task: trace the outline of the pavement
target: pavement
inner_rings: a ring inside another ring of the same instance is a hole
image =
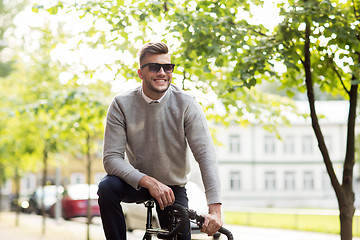
[[[62,219],[57,220],[48,218],[45,221],[45,228],[43,228],[43,217],[33,214],[25,214],[21,213],[17,215],[13,212],[0,212],[0,239],[3,240],[73,240],[87,240],[87,226],[84,219],[81,218],[70,221],[66,221]],[[335,234],[330,234],[292,230],[274,229],[229,225],[225,225],[233,234],[235,240],[321,240],[340,240],[340,236]],[[90,240],[105,240],[100,219],[95,217],[94,223],[89,226]],[[141,240],[144,233],[142,230],[137,230],[127,234],[128,240]],[[193,239],[213,239],[203,234],[194,236]],[[222,236],[220,240],[226,240],[226,236]],[[353,240],[360,240],[358,237],[354,237]],[[158,239],[154,237],[153,240]]]

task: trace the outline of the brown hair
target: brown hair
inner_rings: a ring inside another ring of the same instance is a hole
[[[152,42],[154,43],[149,42],[151,43],[146,43],[140,50],[138,54],[139,56],[139,64],[141,65],[142,62],[146,55],[147,54],[167,54],[169,50],[166,44],[162,42]]]

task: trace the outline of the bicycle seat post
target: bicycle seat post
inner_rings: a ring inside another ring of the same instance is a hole
[[[147,209],[146,227],[146,231],[144,236],[143,239],[144,240],[151,240],[151,232],[150,234],[149,230],[152,229],[152,210],[153,208],[155,203],[153,199],[151,199],[144,202],[144,204]]]
[[[146,201],[144,204],[147,209],[147,215],[146,228],[148,229],[152,228],[152,210],[154,206],[154,202],[151,198],[151,200]]]

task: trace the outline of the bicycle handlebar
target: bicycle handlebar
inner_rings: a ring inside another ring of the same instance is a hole
[[[180,222],[171,232],[165,233],[158,233],[157,236],[160,239],[170,239],[178,234],[185,226],[185,225],[189,223],[189,219],[195,220],[197,224],[200,228],[201,229],[205,219],[204,217],[197,214],[195,210],[188,209],[183,206],[179,204],[176,204],[172,205],[172,208],[176,210],[180,213]],[[222,227],[217,231],[227,236],[228,240],[233,240],[233,236],[231,232],[227,229],[223,227]]]
[[[203,224],[205,220],[205,218],[204,217],[197,214],[196,211],[192,210],[188,210],[189,218],[195,220],[200,228],[201,229]],[[217,231],[227,236],[228,240],[233,240],[233,236],[231,232],[227,229],[223,227],[222,227]]]

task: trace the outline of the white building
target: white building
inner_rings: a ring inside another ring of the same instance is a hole
[[[292,118],[290,126],[279,126],[278,130],[282,139],[278,139],[275,134],[265,130],[261,126],[253,125],[246,127],[232,124],[229,128],[222,126],[215,126],[217,133],[217,140],[224,144],[217,149],[223,195],[223,201],[226,206],[237,207],[305,207],[328,208],[337,208],[337,201],[326,170],[311,123],[310,118],[306,119],[298,117]],[[345,155],[348,110],[349,106],[347,101],[316,102],[317,113],[325,116],[319,120],[322,130],[334,168],[340,182],[342,177],[342,166]],[[308,102],[297,102],[299,110],[305,113],[309,113]],[[358,168],[354,167],[354,179],[358,178]]]

